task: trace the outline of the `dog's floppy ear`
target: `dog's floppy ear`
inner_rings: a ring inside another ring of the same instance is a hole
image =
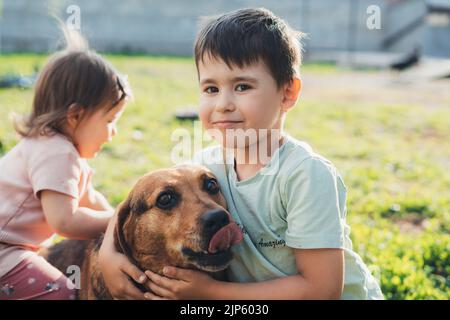
[[[130,202],[130,195],[127,199],[118,206],[117,220],[115,228],[114,242],[117,250],[123,253],[130,259],[134,260],[131,255],[131,251],[129,246],[125,238],[124,232],[124,228],[125,224],[131,213]]]
[[[134,199],[132,202],[132,194],[131,192],[127,199],[118,206],[117,221],[115,229],[115,245],[117,249],[132,259],[131,250],[125,238],[125,230],[127,227],[127,225],[132,219],[131,215],[140,215],[147,211],[148,209],[146,202],[142,198]]]
[[[128,198],[118,206],[117,220],[115,229],[114,240],[115,246],[118,251],[126,255],[129,260],[140,269],[140,266],[133,256],[130,247],[125,238],[124,231],[128,224],[132,218],[131,216],[134,211],[131,207],[131,193]],[[135,282],[131,277],[130,279],[134,284],[134,285],[139,288],[142,292],[146,292],[147,290],[142,284]]]

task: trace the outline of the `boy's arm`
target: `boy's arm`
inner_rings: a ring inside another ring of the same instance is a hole
[[[297,266],[299,274],[256,283],[239,283],[223,282],[214,280],[204,274],[199,272],[170,267],[165,278],[150,272],[146,272],[151,281],[150,288],[156,295],[171,299],[237,299],[242,300],[265,299],[269,300],[274,299],[339,299],[343,290],[344,274],[344,258],[342,249],[294,249]]]
[[[344,276],[343,277],[344,264],[343,251],[340,249],[294,249],[298,273],[300,274],[257,283],[221,283],[217,286],[216,291],[212,290],[215,299],[238,299],[242,300],[249,299],[299,299],[303,300],[322,299],[339,299],[342,295]]]

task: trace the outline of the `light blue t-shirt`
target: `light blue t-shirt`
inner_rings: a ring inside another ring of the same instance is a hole
[[[352,244],[349,237],[350,229],[346,222],[346,188],[340,176],[333,165],[327,160],[314,152],[308,144],[286,135],[284,144],[276,151],[268,164],[254,176],[246,180],[238,181],[232,157],[227,159],[227,169],[224,164],[222,148],[217,146],[204,149],[194,157],[194,162],[205,165],[216,175],[230,212],[235,220],[244,232],[244,239],[241,244],[233,247],[234,258],[228,270],[229,280],[235,282],[252,282],[263,281],[286,276],[298,274],[293,248],[311,249],[316,248],[340,248],[344,249],[345,265],[345,278],[342,299],[383,299],[380,287],[360,257],[352,249]]]

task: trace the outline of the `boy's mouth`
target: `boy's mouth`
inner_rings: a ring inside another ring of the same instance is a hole
[[[219,120],[221,121],[216,121],[212,122],[213,125],[220,128],[231,128],[238,124],[242,123],[244,121],[239,121],[223,120]]]

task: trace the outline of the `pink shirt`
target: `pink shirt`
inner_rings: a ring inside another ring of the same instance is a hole
[[[11,150],[4,157],[0,158],[0,278],[29,255],[41,248],[42,242],[52,236],[54,232],[47,223],[44,215],[39,197],[39,192],[45,189],[55,191],[80,199],[86,190],[89,176],[91,170],[85,159],[81,158],[73,144],[63,135],[56,134],[50,137],[44,136],[36,138],[24,138]]]

